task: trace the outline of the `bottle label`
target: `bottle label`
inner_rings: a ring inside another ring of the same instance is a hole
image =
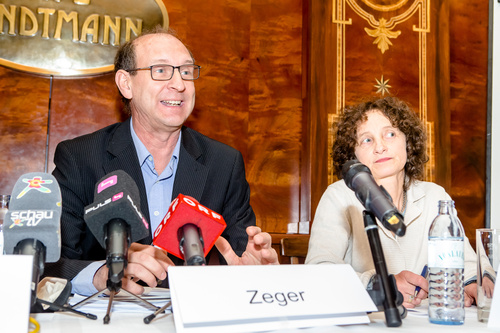
[[[428,245],[428,266],[431,267],[456,268],[464,268],[464,245],[463,241],[443,240],[435,240],[433,241],[429,240]]]

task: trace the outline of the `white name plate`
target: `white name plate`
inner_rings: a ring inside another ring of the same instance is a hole
[[[494,289],[493,297],[491,305],[490,312],[488,319],[488,328],[493,328],[500,329],[500,286],[499,288],[500,283],[496,283]]]
[[[169,267],[168,274],[172,303],[172,309],[177,332],[251,332],[330,325],[345,325],[370,323],[366,312],[375,312],[377,308],[362,285],[358,277],[350,265],[267,265],[265,266],[188,266]]]
[[[0,332],[19,333],[24,333],[28,332],[30,308],[31,304],[31,291],[33,260],[33,256],[29,255],[0,255]]]

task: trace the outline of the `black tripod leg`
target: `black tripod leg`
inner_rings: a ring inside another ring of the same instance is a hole
[[[109,300],[106,314],[103,320],[104,324],[108,324],[110,320],[111,307],[115,296],[119,291],[121,291],[146,305],[148,307],[155,310],[155,317],[159,313],[165,310],[168,305],[162,308],[158,307],[144,299],[116,285],[111,284],[109,288],[100,291],[86,298],[72,306],[65,309],[70,309],[74,311],[75,308],[83,305],[89,301],[102,294],[107,290],[110,290],[110,296]]]
[[[163,307],[159,308],[152,314],[144,318],[144,322],[145,324],[149,324],[158,314],[163,312],[165,311],[167,307],[171,306],[171,301],[168,301]]]
[[[130,292],[125,289],[122,288],[121,291],[132,297],[141,302],[145,304],[149,307],[155,310],[159,309],[159,307],[158,307],[144,299]]]
[[[37,298],[37,302],[41,304],[44,304],[49,306],[60,311],[65,311],[74,313],[85,317],[89,319],[96,320],[97,316],[96,315],[79,311],[67,306],[63,306],[40,299]]]
[[[104,289],[88,297],[70,307],[73,309],[74,309],[85,304],[89,301],[96,297],[97,297],[104,293],[104,292],[109,289]]]
[[[110,293],[110,297],[108,302],[108,306],[107,309],[106,314],[103,319],[103,323],[106,324],[108,324],[110,320],[110,314],[111,308],[115,293],[116,293],[115,291],[111,291]]]

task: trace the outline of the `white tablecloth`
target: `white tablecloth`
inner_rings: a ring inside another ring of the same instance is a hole
[[[97,320],[91,320],[69,313],[57,313],[31,314],[41,325],[41,333],[86,333],[139,332],[143,333],[154,332],[160,332],[165,333],[176,332],[172,313],[160,315],[147,326],[142,319],[152,312],[146,310],[142,313],[138,312],[128,312],[116,311],[111,313],[111,319],[109,324],[103,324],[104,312],[94,313],[99,316]],[[403,325],[397,328],[388,328],[385,324],[385,318],[382,312],[369,314],[371,323],[367,325],[336,326],[316,327],[304,329],[291,329],[275,331],[280,333],[284,332],[309,333],[343,332],[386,332],[390,330],[400,332],[437,332],[442,333],[451,332],[455,333],[466,332],[498,332],[499,330],[488,329],[486,323],[477,322],[477,310],[475,306],[466,309],[466,317],[464,325],[453,326],[432,324],[428,322],[426,301],[415,311],[409,310],[407,317],[403,319]]]

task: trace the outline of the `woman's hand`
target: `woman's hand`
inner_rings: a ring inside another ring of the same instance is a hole
[[[476,302],[477,296],[477,283],[472,283],[464,287],[464,305],[465,307],[469,307]],[[483,282],[487,280],[491,283],[490,285],[487,281],[483,286],[487,285],[487,289],[491,288],[491,294],[492,296],[494,284],[488,279],[483,279]]]
[[[427,298],[428,294],[428,283],[427,279],[419,275],[409,271],[405,270],[395,275],[396,282],[398,290],[402,293],[404,299],[403,306],[407,308],[413,308],[421,303],[423,299]],[[422,289],[415,295],[415,290],[418,286]]]

